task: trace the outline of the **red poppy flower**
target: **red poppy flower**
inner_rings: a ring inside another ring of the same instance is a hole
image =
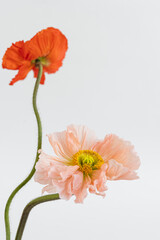
[[[13,70],[18,70],[18,74],[14,77],[10,83],[11,86],[16,82],[25,78],[30,70],[34,70],[34,77],[37,77],[38,73],[38,69],[36,66],[36,60],[40,61],[43,66],[43,72],[40,84],[44,84],[45,78],[44,72],[51,73],[55,73],[59,68],[62,64],[62,60],[64,59],[68,46],[67,40],[65,36],[57,29],[50,27],[46,29],[39,32],[30,40],[25,42],[21,41],[17,42],[7,49],[5,53],[3,58],[2,67]]]

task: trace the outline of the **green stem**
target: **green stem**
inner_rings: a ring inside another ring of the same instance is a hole
[[[48,195],[40,197],[39,197],[33,200],[27,204],[23,211],[19,225],[16,236],[15,240],[21,240],[25,226],[30,212],[32,209],[32,208],[41,203],[49,201],[61,199],[59,198],[59,194],[50,194],[52,195]]]
[[[42,129],[41,122],[37,107],[36,103],[36,99],[39,85],[41,78],[43,70],[43,68],[41,64],[40,63],[36,66],[39,68],[38,76],[35,85],[33,93],[33,100],[32,98],[33,103],[33,107],[37,122],[38,128],[38,142],[36,158],[33,166],[31,171],[27,177],[23,182],[19,184],[11,194],[8,199],[7,203],[6,204],[4,217],[5,219],[6,239],[6,240],[10,240],[10,227],[9,212],[11,203],[14,197],[21,188],[28,183],[29,180],[31,179],[35,172],[35,165],[38,160],[38,155],[39,157],[38,150],[41,149],[42,141]]]

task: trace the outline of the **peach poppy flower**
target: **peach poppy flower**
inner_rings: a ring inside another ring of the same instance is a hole
[[[26,77],[30,70],[34,70],[34,77],[37,77],[38,73],[38,69],[35,62],[40,61],[43,66],[43,72],[40,84],[44,84],[45,78],[44,72],[51,73],[55,73],[59,68],[62,64],[62,60],[64,59],[68,46],[67,39],[59,30],[52,27],[46,29],[39,32],[30,40],[26,42],[22,41],[17,42],[10,47],[6,51],[3,58],[2,67],[13,70],[18,70],[18,74],[14,77],[10,83],[12,86],[16,81],[22,80]]]
[[[106,180],[115,180],[126,179],[128,180],[137,179],[138,177],[135,171],[139,168],[140,162],[139,158],[136,154],[132,145],[128,142],[121,139],[115,135],[107,135],[102,141],[98,140],[92,131],[83,126],[79,126],[69,125],[66,131],[55,133],[48,135],[49,141],[54,151],[57,156],[52,156],[45,154],[41,149],[40,152],[39,160],[36,165],[36,171],[34,179],[41,184],[47,185],[43,188],[43,192],[54,193],[58,192],[61,198],[68,200],[72,195],[76,196],[75,203],[82,203],[88,192],[104,196],[107,189],[106,184]]]

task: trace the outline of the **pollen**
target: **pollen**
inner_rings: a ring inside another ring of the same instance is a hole
[[[77,165],[79,166],[79,170],[81,171],[86,175],[90,175],[93,171],[98,169],[104,164],[104,160],[102,158],[98,153],[91,150],[80,150],[80,151],[73,155],[72,162],[73,165]]]

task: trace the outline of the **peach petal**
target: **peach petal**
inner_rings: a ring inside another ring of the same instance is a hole
[[[68,150],[66,143],[66,131],[64,131],[60,133],[58,132],[51,134],[47,135],[50,143],[56,155],[60,157],[64,157],[62,158],[66,161],[70,159],[73,154]]]
[[[138,177],[136,172],[125,167],[121,164],[117,162],[114,160],[109,160],[108,164],[109,166],[106,173],[108,179],[111,180],[132,180],[140,178]]]
[[[119,163],[120,163],[125,167],[129,168],[131,170],[135,170],[139,168],[140,164],[140,160],[136,153],[135,154],[134,148],[131,144],[131,143],[122,139],[121,140],[118,136],[111,134],[113,135],[107,135],[103,141],[98,141],[93,148],[93,150],[97,152],[101,155],[105,162],[107,162],[111,159],[113,159]]]
[[[71,160],[70,159],[74,154],[80,150],[87,149],[87,150],[91,148],[94,143],[95,145],[96,139],[96,138],[93,132],[87,128],[83,126],[79,126],[72,125],[68,126],[67,130],[60,133],[59,132],[48,135],[49,140],[51,145],[52,145],[54,151],[58,156],[62,157],[67,160]]]
[[[101,168],[100,169],[93,172],[92,179],[92,183],[89,187],[89,191],[92,193],[96,193],[94,194],[105,196],[105,193],[104,193],[107,189],[106,182],[107,178],[106,175],[106,171],[108,167],[108,165],[107,164],[103,164]]]
[[[71,176],[78,170],[79,166],[75,165],[76,166],[67,166],[65,170],[63,171],[61,171],[60,175],[62,179],[61,181],[64,181]]]
[[[68,126],[67,128],[67,132],[69,136],[72,136],[72,138],[70,138],[75,140],[68,143],[71,144],[72,148],[73,152],[74,150],[74,155],[77,151],[82,150],[87,150],[91,149],[92,146],[96,143],[97,139],[94,132],[88,128],[84,126],[80,125],[78,126],[71,124],[73,125]]]
[[[84,197],[85,199],[88,193],[87,194],[87,190],[88,188],[91,183],[91,181],[90,177],[85,177],[85,178],[82,183],[81,187],[76,191],[74,193],[75,197],[76,195],[75,203],[83,203]]]
[[[51,194],[57,193],[57,191],[56,187],[50,184],[50,185],[45,186],[42,190],[42,194],[45,192],[47,192]]]
[[[62,180],[61,173],[66,171],[67,168],[68,167],[62,164],[58,164],[58,163],[50,167],[50,169],[48,173],[48,177],[53,180],[55,181],[55,180],[59,182],[60,181]]]
[[[67,200],[69,200],[72,196],[72,178],[67,179],[65,182],[60,183],[56,186],[60,196],[60,198]]]
[[[37,162],[35,167],[36,171],[34,176],[34,180],[37,182],[41,183],[42,184],[46,184],[50,183],[49,173],[51,168],[57,160],[58,159],[46,154],[42,151],[41,150],[38,152],[42,153],[39,155],[39,161]],[[58,165],[57,163],[56,165]]]
[[[83,173],[79,171],[77,171],[73,176],[72,186],[73,188],[73,193],[77,193],[75,192],[80,189],[82,185],[83,181]]]

